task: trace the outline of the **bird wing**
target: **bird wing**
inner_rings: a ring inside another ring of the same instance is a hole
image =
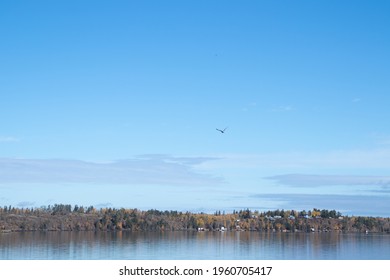
[[[220,131],[222,133],[226,132],[224,131],[229,127],[225,127],[223,130],[216,128],[216,130]]]

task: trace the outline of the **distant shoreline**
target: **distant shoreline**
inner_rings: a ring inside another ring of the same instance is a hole
[[[98,210],[91,206],[87,207],[57,204],[52,206],[32,209],[8,207],[0,208],[0,233],[42,231],[132,231],[136,232],[155,231],[247,231],[270,232],[337,232],[390,233],[390,218],[353,216],[344,216],[334,210],[324,210],[315,209],[307,211],[279,210],[262,212],[246,210],[235,211],[227,214],[218,211],[213,214],[170,211],[127,209],[104,208]]]

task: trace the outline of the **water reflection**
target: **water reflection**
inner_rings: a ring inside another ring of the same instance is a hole
[[[382,234],[367,234],[317,233],[281,233],[237,232],[145,232],[138,233],[130,232],[24,232],[0,234],[0,259],[36,259],[40,260],[55,259],[182,259],[299,259],[390,259],[390,235]]]

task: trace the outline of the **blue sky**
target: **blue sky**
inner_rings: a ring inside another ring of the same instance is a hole
[[[4,1],[0,5],[0,205],[31,207],[59,203],[148,209],[204,211],[243,209],[336,209],[345,214],[390,216],[390,112],[390,30],[390,4],[385,1],[114,1]],[[226,128],[226,133],[221,134],[215,128]]]

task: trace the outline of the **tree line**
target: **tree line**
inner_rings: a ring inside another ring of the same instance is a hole
[[[119,231],[123,230],[132,231],[234,231],[265,231],[269,232],[276,231],[290,232],[331,231],[356,232],[383,232],[390,233],[390,218],[353,216],[344,216],[335,210],[317,209],[299,211],[279,209],[272,211],[254,211],[247,209],[235,211],[228,213],[217,211],[213,214],[172,211],[162,211],[154,209],[149,210],[106,208],[97,209],[92,206],[87,207],[67,204],[57,204],[36,208],[20,208],[8,206],[0,207],[0,228],[1,232],[16,231]]]

